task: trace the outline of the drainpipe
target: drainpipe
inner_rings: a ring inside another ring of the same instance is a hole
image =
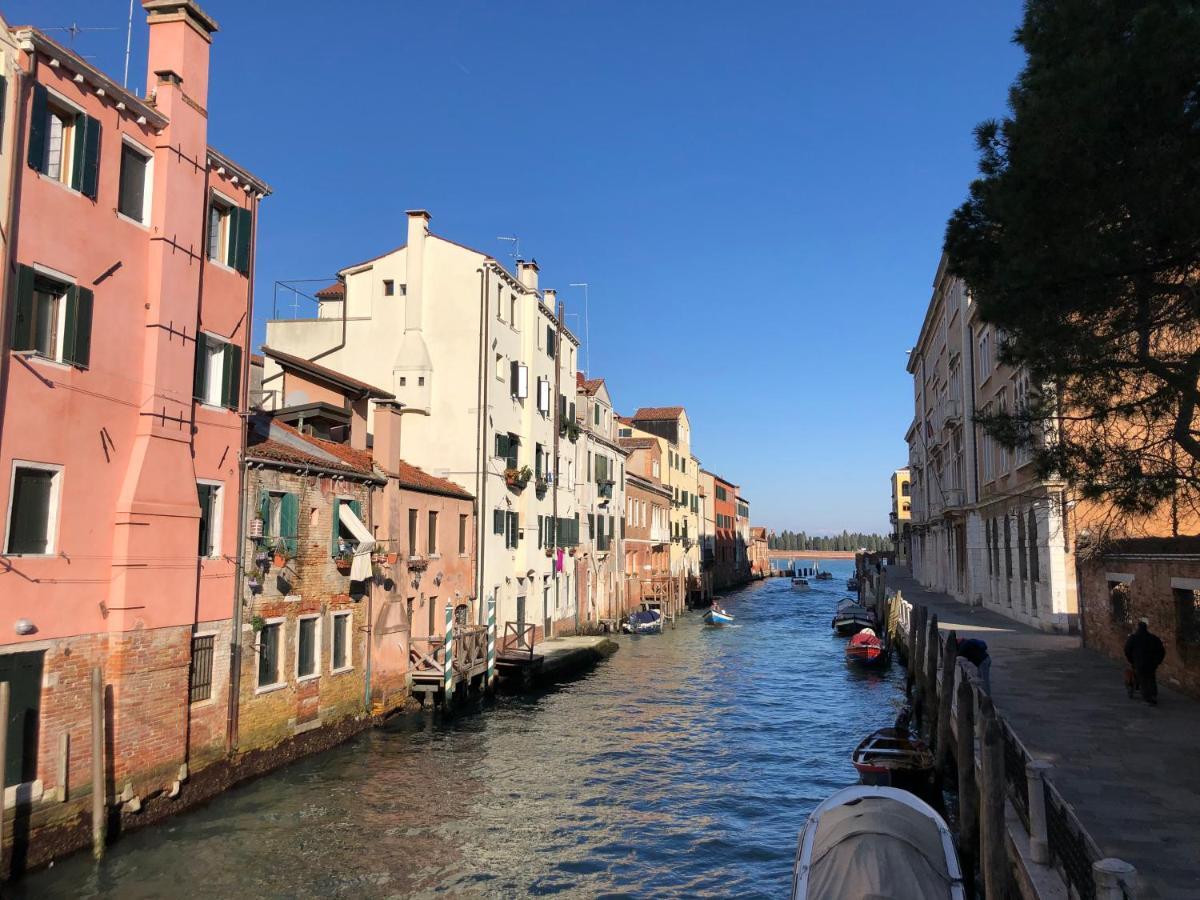
[[[366,597],[367,611],[366,646],[364,673],[364,711],[369,716],[371,712],[372,646],[373,602],[373,590],[367,585]],[[374,519],[374,504],[372,500],[372,492],[376,489],[373,483],[367,482],[368,497],[367,510],[369,521],[365,524],[370,532],[374,534],[372,526]],[[386,488],[391,478],[387,478],[383,488],[386,496]]]
[[[252,227],[247,278],[247,317],[245,321],[247,330],[246,351],[243,355],[239,404],[239,418],[241,422],[241,436],[238,462],[239,474],[239,504],[233,606],[231,618],[230,683],[228,704],[226,753],[230,755],[237,746],[240,708],[239,702],[242,646],[242,584],[244,575],[246,506],[245,499],[247,477],[248,415],[244,419],[242,410],[248,410],[249,380],[253,318],[253,294],[259,213],[259,200],[256,192],[252,192]],[[208,183],[208,171],[206,166],[205,183],[205,209],[207,209]],[[202,286],[204,267],[202,261],[200,278]]]
[[[558,302],[554,311],[556,315],[555,331],[554,376],[554,386],[551,400],[552,410],[552,455],[555,472],[552,488],[552,511],[554,542],[552,554],[552,569],[557,563],[557,551],[559,546],[558,509],[558,494],[562,472],[559,469],[562,423],[561,419],[563,402],[560,398],[561,394],[561,357],[562,325],[565,308],[563,302]],[[561,571],[554,571],[556,605],[558,609],[561,587]]]
[[[486,426],[488,394],[491,379],[486,364],[489,353],[488,334],[489,327],[488,302],[490,283],[489,272],[486,261],[478,271],[480,275],[480,316],[477,386],[478,406],[476,436],[476,498],[475,502],[477,542],[476,591],[478,613],[481,618],[485,604],[481,602],[484,597],[484,577],[486,554],[486,501],[487,475]]]
[[[337,274],[337,279],[343,286],[341,339],[338,344],[321,352],[310,358],[312,362],[334,353],[346,346],[347,332],[348,300],[348,286],[344,274]]]

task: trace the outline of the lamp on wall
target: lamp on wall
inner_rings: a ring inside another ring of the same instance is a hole
[[[14,629],[17,634],[22,636],[36,633],[37,629],[36,625],[29,618],[19,618],[14,624]]]

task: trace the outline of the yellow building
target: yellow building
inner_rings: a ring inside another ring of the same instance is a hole
[[[690,424],[683,406],[641,408],[631,418],[622,420],[619,437],[651,437],[659,442],[662,458],[661,481],[672,494],[670,568],[673,575],[683,572],[693,576],[700,575],[700,515],[701,507],[699,495],[700,464],[690,451]]]
[[[893,539],[899,564],[907,564],[909,557],[908,547],[910,540],[911,519],[910,480],[908,468],[902,468],[894,471],[891,477],[891,509],[889,518],[892,526]]]

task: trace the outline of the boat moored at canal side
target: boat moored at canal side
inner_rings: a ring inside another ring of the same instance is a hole
[[[836,633],[843,636],[855,634],[863,629],[874,627],[874,614],[868,609],[856,601],[846,597],[839,603],[832,620],[832,627]]]
[[[810,590],[810,585],[807,579],[800,577],[796,577],[791,579],[792,589],[798,591],[806,591]]]
[[[884,666],[889,662],[889,657],[887,645],[875,632],[872,628],[865,628],[852,636],[845,648],[845,654],[847,662],[866,668],[876,668]]]
[[[929,746],[905,727],[889,727],[875,731],[861,742],[852,754],[852,763],[859,774],[860,782],[865,785],[886,786],[907,790],[919,796],[927,796],[933,780],[934,758]]]
[[[645,608],[630,614],[624,625],[624,629],[627,633],[636,634],[661,634],[663,629],[663,616],[661,610],[650,608]]]
[[[918,797],[896,788],[860,785],[841,789],[822,802],[809,817],[801,833],[793,869],[792,900],[842,900],[853,897],[889,898],[893,900],[966,900],[963,878],[949,829],[937,812]]]

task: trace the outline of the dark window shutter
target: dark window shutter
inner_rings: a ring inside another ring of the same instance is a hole
[[[569,404],[569,421],[574,422],[576,419],[576,406],[574,402]]]
[[[235,207],[223,209],[223,215],[227,216],[227,236],[224,263],[231,268],[236,268],[238,235],[240,220]]]
[[[33,294],[35,275],[33,268],[21,265],[18,270],[16,300],[16,312],[14,318],[12,341],[12,349],[19,351],[33,349]]]
[[[28,155],[28,166],[40,172],[44,172],[46,149],[46,129],[48,117],[47,101],[48,95],[47,89],[39,83],[33,84]]]
[[[207,336],[203,333],[197,333],[194,366],[193,398],[197,400],[203,400],[205,395],[206,387],[207,350],[208,342]]]
[[[340,535],[340,507],[343,501],[335,497],[331,504],[332,518],[331,552],[336,554],[338,550],[338,542]]]
[[[198,540],[198,555],[203,556],[207,555],[210,547],[209,530],[212,524],[210,520],[212,486],[207,484],[198,483],[197,485],[200,514]]]
[[[260,494],[259,509],[259,516],[263,522],[263,535],[266,537],[272,537],[271,531],[270,510],[270,493],[265,491]]]
[[[236,270],[243,274],[249,274],[250,251],[250,245],[252,233],[252,216],[249,210],[236,206],[232,211],[231,218],[231,223],[236,223],[236,229],[233,235],[235,239],[231,245],[232,258],[231,263]]]
[[[493,528],[494,534],[500,535],[505,533],[505,514],[503,510],[497,509],[493,511]]]
[[[510,364],[510,394],[514,397],[518,396],[519,373],[519,363],[513,360]]]
[[[102,130],[101,123],[96,119],[85,116],[84,160],[81,181],[81,192],[93,200],[97,199],[98,187],[98,176],[100,156],[100,141]]]
[[[231,343],[226,343],[223,354],[223,362],[222,405],[235,411],[240,407],[241,346]]]
[[[287,549],[293,553],[297,551],[298,539],[298,519],[299,507],[297,494],[289,493],[283,493],[280,502],[280,530]]]
[[[72,285],[68,291],[66,299],[67,306],[65,315],[64,354],[65,361],[81,368],[87,368],[90,361],[90,345],[92,321],[93,292],[89,289]]]
[[[545,519],[540,514],[537,518],[538,526],[538,531],[537,546],[539,549],[543,546]]]
[[[594,539],[595,535],[595,515],[589,512],[588,517],[588,529],[589,539]]]

